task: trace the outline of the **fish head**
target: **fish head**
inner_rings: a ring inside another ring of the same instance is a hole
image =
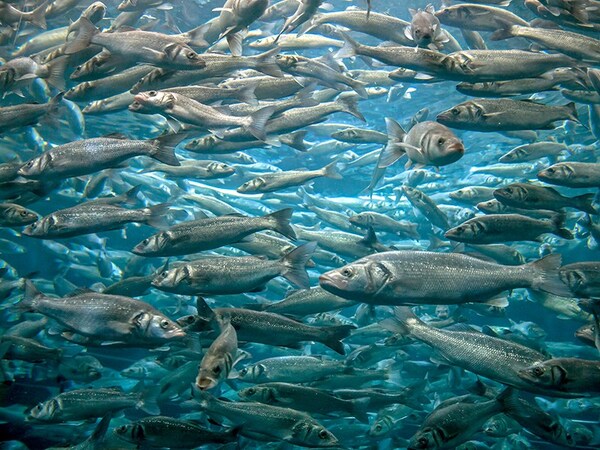
[[[262,187],[266,185],[266,180],[262,177],[257,177],[243,184],[237,188],[237,192],[243,193],[248,192],[254,192],[259,191]]]
[[[217,175],[230,175],[234,173],[235,173],[235,168],[232,167],[227,164],[218,162],[212,162],[207,166],[207,170],[211,173]]]
[[[292,436],[307,445],[313,447],[338,447],[340,444],[336,437],[328,430],[317,422],[312,420],[299,420],[292,428]]]
[[[410,27],[410,33],[413,40],[418,46],[425,46],[433,41],[439,33],[440,27],[440,22],[438,18],[430,12],[420,10],[413,15]]]
[[[38,220],[38,215],[35,213],[19,205],[14,204],[7,208],[5,212],[6,216],[12,220],[10,221],[17,222],[17,220],[20,224],[25,225],[30,224]]]
[[[176,287],[182,283],[186,283],[189,284],[190,273],[188,265],[184,265],[173,269],[169,269],[163,270],[152,280],[151,284],[156,287],[163,288],[171,288]]]
[[[477,238],[480,234],[485,233],[486,228],[484,224],[477,221],[473,221],[468,223],[464,223],[447,231],[444,236],[449,239],[461,242],[470,241]]]
[[[263,364],[258,363],[254,365],[245,367],[237,372],[237,378],[243,381],[258,382],[263,376],[267,370],[267,367]]]
[[[169,235],[167,231],[163,231],[149,237],[145,239],[135,246],[132,251],[134,254],[143,255],[154,254],[160,252],[169,240]]]
[[[0,70],[0,90],[5,91],[9,90],[12,85],[15,81],[16,77],[16,69],[9,67],[2,67]]]
[[[47,216],[42,218],[32,223],[23,229],[23,234],[33,237],[37,237],[44,236],[48,234],[52,231],[56,231],[59,227],[58,225],[59,221],[54,214]]]
[[[74,87],[66,91],[64,97],[71,100],[76,100],[83,99],[90,91],[94,89],[94,85],[90,82],[86,81],[86,82],[81,83]]]
[[[206,67],[206,63],[198,53],[197,53],[191,48],[189,46],[177,43],[171,43],[164,47],[163,51],[167,60],[176,66],[180,66],[188,68],[200,69]]]
[[[569,180],[575,178],[576,174],[572,167],[567,163],[559,163],[551,166],[538,172],[537,178],[542,181],[547,181],[551,182],[557,180]]]
[[[200,368],[195,383],[200,390],[210,390],[216,388],[222,381],[228,377],[231,366],[232,359],[231,355],[221,353],[217,354],[206,353],[200,364]]]
[[[119,438],[129,442],[136,443],[143,443],[145,440],[145,433],[144,428],[142,424],[134,423],[129,424],[121,425],[115,428],[113,432]]]
[[[544,362],[540,362],[518,371],[518,376],[525,381],[538,385],[549,387],[558,387],[565,382],[567,375],[566,371],[558,364]]]
[[[512,203],[520,203],[526,201],[528,194],[526,186],[519,183],[513,183],[513,184],[494,190],[493,193],[494,197],[501,202],[509,205]]]
[[[417,431],[417,433],[409,440],[408,450],[433,449],[440,448],[444,442],[441,438],[439,430],[434,428],[429,427],[425,427]]]
[[[391,278],[391,274],[384,264],[375,261],[363,260],[359,260],[341,268],[332,270],[320,276],[319,281],[321,287],[326,290],[343,298],[359,300],[376,295],[382,290]]]
[[[161,314],[150,312],[143,312],[134,317],[134,324],[138,330],[144,337],[157,340],[166,340],[177,339],[185,337],[186,333],[178,324]]]
[[[40,421],[51,421],[59,414],[60,410],[60,405],[57,399],[51,399],[40,403],[31,409],[29,413],[28,419],[34,419]]]
[[[331,134],[332,139],[353,139],[358,137],[359,135],[359,131],[355,128],[348,128],[343,130],[337,131]]]
[[[257,401],[263,403],[273,403],[275,396],[274,389],[270,387],[266,386],[253,386],[246,388],[242,389],[237,392],[238,396],[244,401]]]
[[[301,60],[297,56],[291,55],[278,54],[275,58],[280,68],[285,69],[290,69],[297,65]]]
[[[153,90],[149,91],[141,92],[134,96],[134,100],[130,106],[129,104],[129,110],[135,112],[150,113],[166,111],[172,108],[175,104],[175,96],[171,93]]]
[[[363,213],[359,213],[349,217],[349,222],[354,225],[359,226],[372,226],[373,222],[373,218],[371,215]]]
[[[490,213],[497,213],[501,211],[501,207],[500,209],[501,203],[497,200],[493,199],[488,201],[478,203],[476,206],[477,209],[483,212]]]
[[[440,166],[450,164],[457,161],[464,155],[465,149],[461,140],[448,128],[435,122],[431,122],[432,125],[424,137],[423,144],[426,155],[432,165]]]
[[[51,164],[52,160],[52,156],[50,152],[47,152],[36,158],[30,160],[20,167],[17,173],[21,176],[34,179],[41,178],[45,171]]]
[[[394,419],[389,415],[384,414],[377,418],[370,428],[368,432],[369,436],[376,437],[385,435],[390,432],[391,432],[394,424]]]
[[[471,103],[472,102],[468,102],[461,104],[457,105],[437,115],[436,121],[444,125],[455,125],[465,123],[469,123],[473,122],[476,117],[471,111],[471,109],[467,103]]]

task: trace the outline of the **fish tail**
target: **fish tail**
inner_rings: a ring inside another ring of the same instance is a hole
[[[502,408],[502,412],[512,417],[515,414],[519,415],[519,412],[522,408],[519,398],[518,392],[513,387],[507,387],[497,395],[495,399],[499,402]],[[520,415],[522,416],[522,412]]]
[[[144,223],[155,228],[162,229],[169,227],[168,219],[166,215],[168,212],[171,205],[168,203],[163,203],[161,204],[155,205],[144,209]]]
[[[411,334],[411,331],[414,325],[422,322],[414,313],[410,307],[406,306],[398,306],[394,308],[394,318],[390,318],[383,320],[380,324],[383,328],[387,329],[395,333],[406,336]]]
[[[344,45],[339,49],[335,55],[336,59],[341,59],[353,57],[359,53],[357,51],[360,45],[360,44],[345,33],[341,31],[340,35],[341,34],[344,40]]]
[[[350,96],[340,96],[337,101],[340,106],[342,111],[352,115],[362,121],[367,122],[365,118],[358,108],[358,104],[355,94]]]
[[[94,25],[90,20],[85,17],[81,17],[79,20],[80,24],[75,37],[72,41],[68,42],[65,46],[64,53],[68,55],[72,54],[77,53],[89,47],[90,44],[94,35],[100,32]]]
[[[32,11],[29,16],[29,22],[43,29],[47,29],[46,18],[46,12],[49,2],[48,0],[40,5]]]
[[[351,83],[352,90],[353,89],[361,98],[365,98],[365,99],[369,97],[368,93],[366,89],[367,84],[364,82],[356,80]]]
[[[35,312],[36,308],[36,299],[44,296],[35,286],[30,280],[25,280],[24,285],[25,290],[24,295],[21,301],[12,307],[14,311],[23,313],[26,312]]]
[[[282,261],[284,269],[282,274],[287,280],[301,288],[306,289],[310,288],[310,281],[305,268],[306,264],[312,255],[316,248],[317,244],[316,242],[310,242],[297,247],[284,256],[281,261]]]
[[[336,160],[323,168],[323,176],[327,177],[328,178],[339,180],[343,179],[343,177],[339,170]]]
[[[140,395],[140,399],[136,406],[136,407],[149,414],[154,415],[160,415],[160,410],[157,401],[160,391],[156,386],[152,386],[141,391]],[[139,383],[143,383],[143,381]]]
[[[341,340],[349,336],[352,330],[356,328],[354,325],[340,325],[336,326],[326,327],[322,328],[326,335],[322,343],[333,350],[338,354],[345,355],[344,345]]]
[[[268,106],[261,109],[253,113],[249,117],[249,123],[246,128],[253,136],[262,141],[266,141],[267,137],[265,128],[268,121],[275,111],[275,106]]]
[[[173,150],[186,135],[180,134],[168,134],[159,137],[153,140],[154,147],[149,156],[159,161],[172,166],[180,166],[180,163]]]
[[[120,203],[128,205],[132,205],[136,203],[138,199],[138,195],[141,191],[142,185],[136,185],[121,196],[122,200]]]
[[[240,31],[239,32],[227,34],[226,38],[231,54],[236,57],[242,56],[242,43],[244,38],[247,33]]]
[[[236,91],[235,96],[239,101],[252,105],[258,105],[258,100],[256,96],[255,91],[257,84],[251,84],[241,88]]]
[[[60,91],[66,90],[65,77],[65,72],[68,66],[69,60],[69,56],[65,55],[54,59],[47,63],[48,75],[46,79],[49,84],[53,86]]]
[[[575,102],[570,102],[563,106],[567,109],[568,113],[568,120],[575,121],[573,122],[581,123],[578,116],[577,106]]]
[[[213,24],[208,22],[189,31],[185,33],[186,38],[188,39],[187,44],[192,47],[206,48],[210,46],[209,42],[205,38],[206,33],[208,32]]]
[[[257,62],[255,69],[267,75],[275,77],[283,77],[283,73],[276,60],[275,57],[280,51],[280,48],[275,48],[255,56]]]
[[[574,197],[573,198],[574,203],[576,208],[589,214],[595,215],[599,213],[594,206],[595,194],[589,193],[590,194],[585,194]]]
[[[491,34],[490,39],[490,40],[495,41],[508,39],[514,37],[513,28],[512,26],[504,26],[504,27],[497,30]],[[500,26],[503,26],[505,24],[499,23]]]
[[[554,234],[565,239],[574,239],[572,232],[564,227],[564,222],[566,217],[564,213],[558,213],[552,216],[552,220],[554,227],[553,235]]]
[[[296,131],[288,134],[291,138],[290,140],[285,142],[285,144],[300,152],[304,152],[308,151],[306,144],[305,138],[308,132],[305,129],[300,131]]]
[[[533,274],[531,286],[532,289],[539,290],[563,297],[570,297],[572,294],[568,287],[561,280],[559,276],[559,271],[561,264],[562,258],[560,254],[550,254],[540,259],[528,264],[531,267]]]
[[[364,398],[360,398],[351,400],[351,407],[349,412],[358,420],[363,423],[369,423],[369,417],[368,419],[367,409],[370,402],[370,398],[366,397]]]
[[[272,227],[273,230],[295,241],[297,238],[296,234],[290,223],[291,217],[293,212],[292,208],[286,208],[264,216],[265,218],[273,222]]]
[[[104,441],[106,434],[109,428],[110,422],[112,418],[113,413],[109,412],[103,417],[96,427],[91,435],[88,439],[86,445],[90,445],[91,448],[100,448],[100,444]]]

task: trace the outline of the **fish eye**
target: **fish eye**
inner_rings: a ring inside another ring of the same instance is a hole
[[[245,368],[241,370],[240,373],[241,376],[245,376],[248,372],[248,370],[249,369]]]
[[[375,427],[375,431],[380,432],[382,430],[382,426],[379,424],[378,423]]]
[[[196,59],[197,56],[196,53],[190,51],[186,53],[186,57],[189,59]]]
[[[25,164],[25,167],[32,167],[33,163],[33,160],[30,161]]]
[[[20,212],[20,214],[23,218],[24,217],[28,215],[28,212],[24,210]]]
[[[418,439],[418,443],[422,446],[427,446],[429,441],[428,442],[428,438],[424,437],[422,437]]]
[[[33,222],[30,226],[32,230],[33,229],[37,228],[37,222],[36,222],[34,224]]]
[[[352,270],[348,268],[346,268],[342,270],[341,273],[343,276],[348,277],[352,276]]]
[[[126,425],[122,425],[120,426],[119,426],[115,429],[116,433],[122,434],[126,432],[127,431],[127,427]]]
[[[221,367],[219,366],[215,366],[214,368],[213,366],[212,372],[217,375],[221,373]]]
[[[544,370],[543,368],[538,366],[533,369],[533,373],[534,375],[539,377],[543,375],[545,371]]]
[[[553,174],[555,171],[555,169],[551,167],[546,170],[547,172],[548,173]]]
[[[142,244],[147,245],[148,245],[150,241],[149,241],[148,237],[146,240],[145,238],[142,242]]]
[[[255,388],[249,388],[247,391],[248,394],[250,395],[254,395],[256,392]]]
[[[441,146],[442,145],[445,143],[445,139],[443,138],[439,138],[437,143]]]
[[[318,434],[318,436],[320,439],[324,439],[328,438],[329,434],[326,429],[322,429]]]
[[[169,321],[165,319],[163,319],[160,323],[160,327],[164,329],[168,328],[169,326]]]
[[[452,113],[450,114],[457,116],[455,115],[459,115],[460,112],[458,108],[452,108],[450,112]]]
[[[150,97],[153,97],[157,95],[157,91],[152,90],[154,91],[149,91],[148,94]]]
[[[164,272],[161,272],[160,276],[164,278],[166,278],[168,274],[168,272],[166,271],[162,271]]]

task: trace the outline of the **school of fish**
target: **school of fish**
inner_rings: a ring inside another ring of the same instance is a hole
[[[2,0],[0,10],[0,449],[285,449],[290,448],[508,450],[600,447],[600,0],[158,0]]]

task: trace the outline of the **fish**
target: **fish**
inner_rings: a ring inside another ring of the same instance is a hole
[[[562,106],[551,106],[535,102],[509,99],[485,99],[481,98],[464,102],[438,114],[437,121],[444,125],[454,128],[466,130],[489,131],[502,131],[544,129],[555,129],[554,122],[565,120],[578,121],[576,105],[572,102]]]
[[[26,292],[24,297],[16,306],[17,310],[25,312],[32,311],[43,314],[55,320],[66,328],[61,334],[66,339],[79,340],[83,342],[99,342],[135,345],[159,345],[166,342],[183,338],[186,334],[177,324],[169,319],[159,311],[147,303],[126,297],[94,293],[77,294],[70,297],[56,298],[47,297],[40,293],[31,282],[27,281],[25,285]]]
[[[199,425],[193,421],[177,419],[167,416],[154,416],[145,418],[123,425],[117,426],[113,432],[121,440],[138,445],[166,446],[182,448],[190,448],[208,444],[226,444],[234,441],[239,430],[233,429],[226,431],[213,431]]]
[[[600,179],[598,179],[598,164],[594,163],[586,163],[570,161],[555,164],[538,172],[537,176],[539,180],[550,184],[575,188],[593,188],[600,187]]]
[[[238,242],[247,236],[262,230],[273,230],[295,241],[297,235],[289,223],[292,213],[292,208],[288,208],[260,217],[239,216],[238,214],[212,218],[203,218],[178,224],[145,239],[135,246],[132,252],[139,255],[150,256],[170,256],[190,254]]]
[[[237,334],[234,327],[225,319],[221,326],[221,331],[218,337],[213,341],[201,360],[198,374],[195,381],[195,385],[202,390],[210,390],[215,389],[227,378],[235,363],[238,350],[237,345]]]
[[[591,214],[597,213],[593,205],[594,194],[585,194],[580,196],[568,198],[562,195],[557,191],[550,187],[521,183],[513,183],[507,186],[494,190],[494,197],[503,203],[509,206],[525,209],[538,209],[555,210],[560,211],[561,208],[570,207],[578,209]]]
[[[338,171],[336,162],[332,162],[321,169],[310,171],[288,171],[262,175],[247,182],[238,187],[237,191],[241,193],[254,192],[258,192],[265,193],[278,191],[304,184],[313,179],[320,177],[325,177],[337,180],[343,179],[342,174]]]
[[[0,203],[0,226],[7,227],[18,227],[30,224],[38,220],[38,214],[20,205],[12,203]]]
[[[219,38],[226,38],[228,45],[233,56],[242,56],[242,40],[249,25],[260,18],[265,12],[269,4],[269,0],[255,0],[249,1],[231,0],[227,0],[224,5],[220,10],[218,21],[221,31]]]
[[[526,287],[565,296],[569,296],[570,290],[558,277],[561,255],[549,255],[545,258],[522,266],[505,266],[458,254],[445,254],[423,251],[389,251],[362,258],[341,268],[324,273],[319,279],[321,287],[344,298],[375,304],[400,305],[414,305],[431,303],[440,304],[455,304],[473,302],[497,302],[496,296],[503,291],[519,287]],[[453,267],[453,273],[448,272],[449,267]]]
[[[406,154],[408,158],[407,168],[413,165],[417,169],[428,165],[441,166],[451,164],[457,161],[464,155],[465,149],[462,142],[450,129],[436,122],[427,121],[416,124],[407,134],[400,125],[391,118],[386,118],[386,123],[390,140],[380,155],[378,163],[379,168],[387,167]]]
[[[598,372],[598,362],[594,361],[575,358],[556,358],[544,361],[523,369],[519,372],[519,376],[524,380],[541,387],[547,387],[553,389],[557,389],[566,392],[577,392],[583,395],[588,395],[592,392],[597,392],[598,386],[596,379]]]
[[[253,256],[231,257],[208,257],[170,269],[164,268],[152,281],[152,285],[167,292],[196,295],[231,294],[262,291],[270,280],[280,275],[297,285],[304,288],[309,286],[308,276],[305,271],[305,266],[316,247],[316,243],[307,243],[288,252],[279,260],[272,261]]]

